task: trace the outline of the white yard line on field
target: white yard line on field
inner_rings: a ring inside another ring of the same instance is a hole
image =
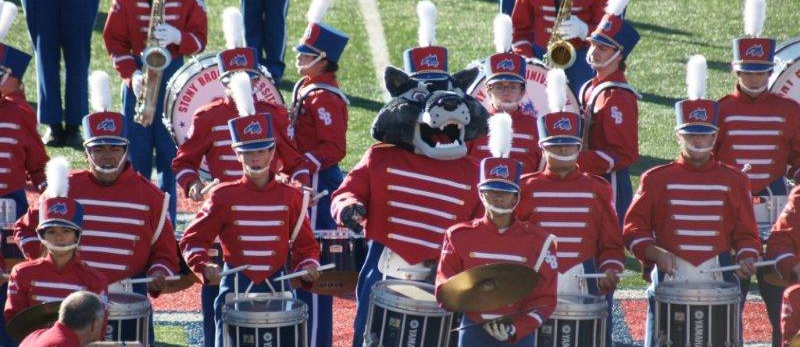
[[[388,93],[383,86],[383,76],[385,68],[389,65],[388,49],[378,7],[376,0],[358,0],[360,11],[363,18],[366,31],[368,36],[368,40],[373,66],[378,83],[382,90],[386,101],[390,100]]]

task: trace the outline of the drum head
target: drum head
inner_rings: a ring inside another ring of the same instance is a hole
[[[143,295],[132,293],[124,293],[112,292],[108,294],[108,304],[109,320],[118,320],[138,318],[147,316],[149,313],[151,308],[150,303],[147,297]]]
[[[693,305],[718,305],[734,303],[740,301],[740,290],[739,286],[732,283],[724,282],[706,282],[696,283],[674,282],[662,282],[655,288],[655,297],[657,302]]]
[[[546,91],[546,76],[548,69],[539,59],[528,59],[527,61],[525,94],[521,102],[523,112],[537,118],[548,113],[548,107]],[[479,67],[480,71],[478,78],[468,90],[468,93],[480,101],[488,109],[490,106],[485,84],[486,74],[483,68],[484,65],[482,61]],[[577,113],[579,113],[579,107],[578,100],[572,92],[570,88],[567,88],[567,111]]]
[[[780,44],[776,50],[775,61],[776,65],[770,77],[770,91],[774,93],[794,100],[800,103],[800,37],[796,37],[786,42]]]
[[[598,319],[604,317],[607,311],[607,304],[605,298],[597,296],[587,295],[580,295],[558,294],[556,307],[550,318],[563,319]]]
[[[250,327],[276,327],[294,325],[301,323],[307,319],[307,308],[306,304],[299,300],[291,298],[275,297],[266,298],[260,297],[258,298],[250,298],[238,300],[226,303],[223,308],[222,318],[225,323],[230,325]]]
[[[434,286],[426,283],[398,280],[385,280],[376,283],[372,289],[372,299],[375,304],[395,310],[413,314],[425,313],[434,314],[448,314],[444,310],[439,307],[436,301],[434,292]]]

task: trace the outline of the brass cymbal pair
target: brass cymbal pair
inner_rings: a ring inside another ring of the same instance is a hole
[[[452,277],[441,286],[436,299],[445,309],[455,312],[486,312],[498,309],[517,302],[531,293],[540,280],[539,274],[530,267],[522,264],[508,263],[494,263],[480,266],[464,271]]]

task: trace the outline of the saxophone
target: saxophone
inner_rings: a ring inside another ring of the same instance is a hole
[[[547,51],[544,57],[545,63],[551,68],[555,68],[566,69],[570,67],[574,64],[576,57],[575,47],[568,41],[563,39],[558,30],[563,20],[568,19],[571,15],[571,9],[572,0],[562,0],[561,5],[558,11],[547,47]]]
[[[152,124],[155,114],[158,95],[164,70],[172,60],[170,52],[165,48],[160,47],[154,36],[156,26],[164,22],[165,4],[165,0],[153,0],[147,37],[146,42],[146,47],[141,54],[142,67],[143,71],[143,85],[142,92],[136,103],[134,121],[146,127]]]

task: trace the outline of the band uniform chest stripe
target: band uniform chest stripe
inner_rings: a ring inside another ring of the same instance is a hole
[[[397,191],[406,193],[414,195],[422,196],[436,199],[463,206],[465,201],[458,199],[445,195],[421,190],[403,186],[393,185],[388,185],[387,189],[391,191]]]
[[[93,246],[79,245],[79,250],[83,252],[90,252],[103,253],[119,255],[132,255],[133,251],[132,250],[109,247]]]
[[[0,143],[13,144],[17,144],[18,142],[16,139],[7,137],[0,137]]]
[[[104,200],[88,199],[75,199],[83,205],[110,207],[125,208],[137,210],[142,211],[148,211],[150,210],[149,206],[142,204],[129,203]]]
[[[257,220],[235,220],[234,225],[238,226],[255,227],[276,226],[280,226],[284,224],[284,222],[279,220],[269,220],[265,221]]]
[[[753,165],[771,165],[775,162],[774,161],[773,159],[736,159],[736,163],[740,165],[750,164]]]
[[[451,220],[455,220],[456,216],[452,214],[428,208],[415,205],[409,204],[393,201],[388,201],[388,205],[391,206],[403,209],[416,211],[443,218]]]
[[[553,16],[543,16],[543,19],[548,22],[553,22],[555,21],[555,17]]]
[[[88,265],[92,267],[97,268],[112,270],[124,271],[127,270],[127,266],[115,264],[111,264],[99,262],[84,260],[84,262]]]
[[[775,116],[750,116],[732,115],[734,116],[729,116],[724,119],[725,123],[738,121],[743,122],[772,122],[785,123],[785,117]]]
[[[580,243],[584,240],[583,239],[582,237],[563,237],[557,236],[557,242],[564,243]]]
[[[85,290],[86,287],[79,285],[66,283],[54,282],[36,281],[32,281],[31,284],[32,286],[41,288],[62,289],[66,290],[75,291]]]
[[[673,220],[686,221],[720,221],[723,219],[718,215],[692,215],[676,214],[672,216]]]
[[[232,176],[237,177],[242,176],[244,172],[241,170],[224,170],[224,172],[223,173],[228,176]]]
[[[0,152],[0,158],[10,159],[12,157],[11,153],[7,152]]]
[[[557,250],[556,255],[556,257],[559,258],[578,258],[580,254],[578,253],[580,252],[558,252]]]
[[[15,130],[20,129],[20,127],[18,124],[5,122],[0,122],[0,128],[10,129],[14,129]]]
[[[256,211],[265,212],[284,211],[288,210],[288,206],[284,205],[234,205],[230,207],[234,211]]]
[[[523,139],[528,140],[533,140],[534,138],[534,137],[528,134],[518,133],[513,133],[512,137],[515,138]]]
[[[247,270],[252,271],[270,271],[272,268],[272,266],[268,265],[254,265],[248,264],[249,266]]]
[[[229,131],[229,129],[227,125],[220,125],[212,127],[212,132],[223,131],[226,133],[230,132]]]
[[[393,239],[399,241],[415,244],[434,249],[439,249],[441,244],[429,242],[415,238],[397,234],[393,233],[390,233],[387,235],[389,239]]]
[[[697,190],[710,191],[714,190],[719,191],[724,191],[726,192],[730,190],[729,186],[721,185],[717,185],[709,184],[711,185],[699,184],[667,184],[666,189],[669,190]]]
[[[711,251],[713,250],[713,246],[705,245],[678,245],[679,249],[689,251]]]
[[[714,237],[718,235],[719,233],[718,231],[712,230],[696,230],[680,229],[676,229],[675,231],[677,235],[684,236],[710,237]]]
[[[562,222],[546,221],[542,221],[538,223],[541,227],[548,228],[548,227],[553,228],[585,228],[588,223],[582,222]]]
[[[235,155],[222,155],[218,158],[222,161],[238,161]]]
[[[690,200],[670,199],[669,202],[670,205],[681,206],[723,206],[724,202],[720,200]]]
[[[564,213],[589,213],[590,209],[587,207],[551,207],[537,206],[535,209],[536,212],[543,212]]]
[[[182,3],[180,2],[169,2],[165,3],[165,8],[174,8],[181,7],[182,5]]]
[[[732,147],[735,150],[752,151],[769,150],[773,150],[777,149],[777,145],[751,145],[737,144],[733,144]]]
[[[232,140],[218,140],[220,141],[215,141],[213,142],[213,146],[218,147],[222,147],[229,146],[232,144]]]
[[[9,173],[10,173],[10,169],[6,168],[0,168],[0,173],[4,174]]]
[[[727,132],[727,136],[780,136],[782,133],[782,131],[776,130],[732,130]]]
[[[266,257],[273,256],[275,252],[270,250],[265,251],[261,250],[242,250],[242,255],[245,256],[254,256],[259,257],[257,256],[262,256]]]
[[[250,242],[271,241],[277,241],[281,238],[278,236],[267,236],[245,235],[238,235],[237,238],[240,241]]]
[[[501,260],[513,261],[517,262],[526,263],[528,258],[522,256],[506,254],[491,253],[483,252],[470,252],[469,255],[472,258],[480,259]]]
[[[84,236],[102,237],[109,238],[122,239],[132,241],[139,241],[139,235],[134,235],[123,233],[92,230],[83,230],[81,234]]]
[[[532,196],[535,198],[583,198],[594,199],[596,194],[588,192],[533,192]]]
[[[769,174],[765,173],[747,173],[746,175],[751,179],[767,179],[771,176]]]
[[[389,167],[386,172],[393,174],[409,178],[412,178],[434,183],[440,184],[459,189],[468,191],[472,190],[472,186],[456,182],[435,177],[402,170]]]
[[[100,216],[94,215],[85,215],[83,220],[89,221],[106,222],[111,223],[124,224],[128,224],[140,226],[144,225],[144,221],[137,219],[126,218],[116,217]]]
[[[446,230],[446,229],[439,227],[431,225],[405,219],[394,217],[389,217],[388,220],[390,222],[407,226],[419,228],[438,233],[439,234],[443,234]]]

